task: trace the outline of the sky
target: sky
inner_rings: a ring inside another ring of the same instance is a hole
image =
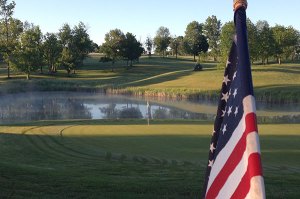
[[[116,28],[120,29],[125,33],[130,32],[136,35],[137,39],[144,42],[147,36],[154,37],[157,30],[160,26],[164,26],[168,28],[173,36],[183,36],[187,25],[191,22],[195,20],[203,24],[208,16],[215,15],[223,24],[233,19],[233,15],[232,0],[217,0],[213,1],[207,0],[113,0],[15,0],[16,5],[13,17],[17,18],[23,21],[27,21],[36,25],[39,25],[43,33],[50,32],[57,33],[64,23],[68,23],[72,26],[76,25],[81,21],[87,25],[90,36],[93,41],[100,44],[104,41],[105,34],[111,30]],[[300,30],[300,0],[294,0],[284,1],[282,0],[248,0],[247,16],[255,23],[259,20],[267,20],[271,26],[278,24],[287,26],[291,25],[298,30]]]

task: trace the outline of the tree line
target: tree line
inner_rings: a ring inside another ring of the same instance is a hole
[[[31,73],[40,69],[40,72],[43,73],[43,66],[48,65],[48,72],[52,74],[56,73],[58,67],[63,67],[67,72],[69,76],[72,71],[75,73],[76,68],[82,64],[88,53],[92,51],[96,44],[93,43],[90,38],[85,24],[81,22],[77,25],[71,28],[69,24],[64,24],[60,29],[58,33],[49,33],[43,34],[38,26],[27,22],[23,22],[12,17],[16,3],[13,0],[10,4],[6,0],[0,0],[0,13],[1,17],[0,26],[0,53],[3,60],[7,65],[7,77],[10,78],[10,70],[13,69],[25,73],[29,79]]]
[[[203,55],[211,57],[214,61],[218,61],[222,63],[226,63],[229,50],[235,34],[234,22],[232,21],[226,23],[222,25],[220,20],[218,20],[216,16],[211,16],[206,19],[205,23],[201,23],[194,21],[188,24],[184,36],[171,36],[169,29],[165,27],[160,27],[157,32],[154,38],[147,37],[145,44],[146,50],[150,56],[153,49],[164,57],[167,50],[177,57],[177,55],[194,55],[194,62],[196,56]],[[276,59],[279,64],[281,64],[283,59],[286,60],[290,59],[293,60],[300,54],[300,32],[291,26],[286,27],[281,25],[270,26],[267,21],[260,20],[255,24],[249,19],[247,19],[248,35],[250,54],[252,62],[256,61],[260,61],[264,64],[268,64],[270,58]]]
[[[147,37],[145,42],[138,41],[135,35],[129,32],[125,34],[119,29],[115,29],[108,32],[105,36],[105,41],[100,47],[91,40],[86,25],[81,22],[72,28],[67,23],[62,26],[57,33],[49,33],[43,34],[38,26],[13,18],[14,9],[16,5],[14,1],[8,4],[7,0],[0,0],[0,13],[1,17],[0,26],[0,57],[7,65],[7,77],[10,78],[10,70],[13,69],[25,73],[29,79],[31,73],[39,69],[43,74],[43,66],[47,64],[49,73],[56,74],[58,67],[62,67],[66,70],[68,75],[75,72],[78,67],[82,65],[84,60],[90,52],[100,49],[106,56],[100,59],[105,62],[108,61],[112,62],[112,70],[114,70],[114,63],[119,59],[123,59],[127,61],[127,70],[144,52],[151,56],[152,52],[165,56],[171,52],[177,58],[178,55],[192,55],[195,61],[197,57],[201,55],[210,57],[215,61],[226,63],[227,56],[235,33],[234,24],[233,20],[222,25],[220,20],[215,16],[209,16],[203,24],[196,21],[187,24],[184,36],[172,36],[168,27],[159,27],[154,38]],[[286,27],[281,25],[270,26],[267,21],[259,21],[255,24],[249,19],[247,19],[248,34],[250,54],[252,62],[260,60],[263,64],[268,64],[270,58],[276,59],[280,65],[282,60],[295,59],[300,53],[300,36],[299,31],[290,26]]]
[[[144,42],[144,52],[151,56],[152,52],[165,57],[168,52],[177,57],[179,55],[192,55],[195,62],[197,56],[209,57],[223,65],[226,63],[231,44],[234,39],[235,31],[233,20],[222,25],[215,15],[208,17],[204,23],[201,23],[194,21],[188,24],[185,31],[185,35],[181,36],[172,36],[169,29],[163,26],[159,27],[154,38],[149,37],[148,36]],[[272,28],[267,21],[259,20],[255,24],[249,19],[247,19],[248,35],[250,54],[252,62],[257,61],[261,61],[262,64],[268,64],[270,59],[276,59],[279,65],[284,60],[294,60],[300,53],[300,32],[291,26],[286,27],[281,25],[276,25]],[[106,34],[104,43],[99,49],[114,61],[115,61],[117,57],[125,57],[122,49],[122,42],[125,38],[123,33],[119,29],[115,29]],[[141,47],[141,43],[135,40],[136,45]],[[141,56],[139,53],[137,57]]]

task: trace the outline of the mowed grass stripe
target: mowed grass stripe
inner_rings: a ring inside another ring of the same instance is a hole
[[[101,136],[134,136],[157,135],[210,135],[213,130],[213,124],[203,124],[194,122],[190,124],[151,124],[148,126],[145,121],[140,121],[137,123],[145,123],[143,124],[135,125],[137,124],[125,125],[124,124],[118,125],[116,121],[115,124],[111,124],[105,125],[105,122],[98,121],[101,124],[97,124],[97,121],[92,122],[84,121],[79,124],[73,125],[55,125],[43,126],[43,123],[40,123],[39,126],[30,126],[32,125],[24,126],[0,126],[0,132],[11,133],[41,134],[45,133],[48,135],[60,135],[61,132],[65,137],[70,135],[75,136],[90,136],[94,135]],[[260,135],[285,135],[283,136],[292,135],[300,135],[299,124],[263,124],[258,126]]]
[[[211,133],[213,125],[202,122],[164,121],[153,121],[153,125],[147,126],[144,121],[110,121],[76,121],[40,122],[11,126],[0,126],[0,152],[1,156],[0,169],[0,197],[5,198],[12,195],[17,198],[137,198],[200,198]],[[259,125],[260,135],[262,146],[262,155],[267,194],[268,198],[299,198],[298,188],[300,180],[299,176],[300,154],[299,148],[300,136],[298,132],[300,125]],[[107,161],[105,157],[105,152],[110,152],[113,157]],[[121,155],[125,155],[126,159],[120,160]],[[62,137],[59,135],[62,130]]]
[[[186,125],[182,124],[178,125],[174,124],[146,125],[103,125],[87,122],[86,126],[84,121],[76,125],[39,126],[38,128],[30,126],[26,127],[28,130],[27,134],[37,136],[33,138],[39,138],[44,142],[40,147],[48,147],[54,152],[67,155],[74,156],[81,158],[94,158],[103,157],[104,153],[111,152],[118,155],[124,154],[131,157],[137,155],[151,157],[161,159],[172,159],[182,161],[186,160],[191,161],[204,162],[206,157],[212,128],[212,124],[188,124]],[[278,125],[259,125],[259,132],[263,143],[262,148],[263,154],[267,154],[271,158],[272,162],[280,162],[281,157],[276,154],[284,154],[288,153],[292,156],[299,154],[299,147],[291,148],[285,145],[289,142],[299,140],[299,134],[298,130],[300,126],[296,124],[288,125],[276,124]],[[8,132],[18,133],[24,132],[24,127],[2,127]],[[282,143],[277,141],[281,139]]]
[[[26,132],[31,134],[25,136],[30,139],[34,145],[38,145],[38,143],[42,143],[40,147],[41,148],[43,148],[44,153],[49,153],[57,155],[65,158],[68,157],[76,158],[94,161],[95,159],[99,159],[101,157],[92,154],[88,154],[78,150],[75,150],[69,147],[65,146],[63,137],[61,136],[60,136],[59,132],[54,133],[52,128],[48,134],[47,129],[47,127],[43,128],[44,127],[40,127],[36,128],[30,128],[34,131],[32,131]],[[31,135],[38,139],[33,140]],[[54,136],[54,135],[58,135],[59,136]]]

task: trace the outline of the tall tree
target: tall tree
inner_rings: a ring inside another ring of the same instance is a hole
[[[80,64],[78,60],[80,60],[77,58],[81,55],[78,52],[77,48],[74,41],[74,36],[71,28],[68,24],[64,24],[60,30],[58,34],[62,47],[63,47],[61,55],[59,59],[59,64],[64,67],[67,72],[67,73],[69,77],[72,70],[75,71],[75,68]]]
[[[60,31],[58,35],[60,39],[61,43],[63,47],[62,54],[60,61],[60,63],[64,66],[68,73],[69,76],[72,69],[74,74],[76,69],[79,65],[83,65],[83,61],[87,56],[89,52],[93,51],[92,41],[91,41],[88,33],[87,32],[87,28],[84,23],[80,22],[79,24],[72,29],[70,27],[68,24],[64,24]]]
[[[220,50],[219,46],[220,42],[221,26],[221,21],[217,19],[217,17],[213,15],[206,19],[206,21],[204,25],[204,30],[206,37],[207,37],[210,50],[210,54],[213,56],[214,60],[215,62],[220,54]]]
[[[101,48],[105,55],[111,59],[112,59],[112,71],[114,71],[114,64],[117,59],[121,56],[122,52],[122,41],[124,41],[125,37],[124,33],[119,29],[115,29],[113,30],[112,30],[108,33],[105,36],[105,41],[103,44]]]
[[[246,22],[247,23],[248,37],[248,42],[249,48],[250,58],[252,62],[252,63],[256,60],[258,59],[259,55],[259,47],[260,45],[258,37],[259,37],[258,32],[256,26],[252,23],[250,19],[248,18]]]
[[[16,5],[14,1],[8,4],[7,1],[8,0],[0,0],[0,9],[1,21],[4,25],[4,27],[2,31],[1,30],[1,35],[5,38],[2,42],[4,43],[4,47],[5,47],[3,51],[4,55],[5,62],[7,63],[7,77],[10,78],[10,64],[9,66],[10,58],[13,49],[11,48],[13,47],[10,41],[10,37],[11,27],[9,22],[12,20],[12,16],[14,11],[15,5]]]
[[[125,36],[124,40],[122,40],[122,58],[123,56],[126,60],[127,58],[127,68],[128,70],[128,63],[130,60],[130,64],[129,66],[133,66],[132,65],[133,60],[137,60],[142,54],[144,50],[142,47],[142,44],[138,41],[137,40],[135,36],[131,33],[127,33]]]
[[[19,71],[23,72],[27,75],[27,79],[30,79],[30,74],[38,69],[43,63],[42,41],[42,33],[39,27],[40,26],[36,26],[32,25],[22,33],[20,37],[20,41],[17,46],[15,50],[12,53],[11,61],[12,65],[12,67],[18,70]]]
[[[3,58],[9,58],[8,54],[6,53],[7,51],[10,53],[14,50],[16,46],[19,42],[19,37],[20,35],[23,31],[23,24],[20,20],[12,18],[8,21],[9,29],[8,36],[8,41],[7,39],[7,34],[5,26],[6,25],[2,20],[0,23],[0,53]],[[5,59],[6,63],[8,62],[8,59]]]
[[[59,61],[60,65],[64,67],[67,72],[68,76],[70,76],[72,70],[75,70],[76,66],[78,66],[79,63],[77,63],[77,56],[79,56],[74,53],[74,45],[71,44],[71,45],[64,47],[61,54]]]
[[[170,46],[173,52],[174,55],[175,53],[176,59],[177,59],[179,51],[179,49],[181,42],[181,38],[183,38],[179,36],[179,37],[174,36],[176,37],[172,38],[171,39]]]
[[[61,43],[64,47],[68,46],[71,42],[72,38],[72,31],[70,25],[66,23],[67,24],[63,24],[62,28],[59,31],[58,36]]]
[[[189,48],[186,46],[188,45],[185,41],[183,36],[179,36],[178,35],[177,40],[179,43],[178,50],[178,54],[181,55],[186,55],[186,53],[185,49]]]
[[[227,63],[228,54],[230,50],[233,40],[234,40],[235,30],[233,21],[232,21],[225,23],[222,28],[220,38],[220,42],[221,60],[221,64],[225,66],[226,61]]]
[[[276,43],[277,48],[276,49],[276,56],[278,60],[278,63],[281,64],[283,56],[285,56],[287,59],[289,56],[294,51],[290,49],[294,49],[296,44],[297,44],[298,38],[298,33],[294,28],[290,27],[285,27],[281,25],[276,25],[276,26],[272,28],[272,30]]]
[[[83,64],[83,60],[87,57],[88,53],[92,51],[92,42],[87,31],[87,29],[86,25],[82,22],[81,22],[76,26],[72,29],[73,40],[75,48],[74,50],[77,50],[77,54],[80,55],[76,58],[78,58],[78,62],[81,66]]]
[[[295,29],[291,26],[287,27],[285,32],[286,38],[286,44],[284,48],[283,49],[283,53],[285,57],[285,58],[287,61],[290,57],[293,60],[296,53],[296,47],[298,43],[299,37],[299,31]]]
[[[168,28],[162,26],[157,30],[156,35],[154,39],[154,44],[156,48],[156,51],[164,56],[165,56],[166,52],[167,49],[170,43],[170,38],[171,40],[170,33],[170,32]]]
[[[258,34],[258,35],[257,39],[259,44],[258,47],[258,52],[260,59],[261,57],[262,64],[268,64],[268,61],[269,57],[274,55],[275,53],[275,40],[271,30],[267,21],[259,21],[256,23],[256,27]]]
[[[149,59],[151,57],[153,46],[153,42],[152,38],[148,36],[146,39],[145,44],[148,56],[149,56]]]
[[[283,51],[284,42],[283,41],[285,28],[284,26],[276,25],[276,26],[271,28],[275,41],[276,47],[275,51],[278,63],[281,64]]]
[[[188,24],[185,32],[185,36],[184,38],[187,45],[186,44],[187,49],[186,50],[188,54],[192,54],[194,57],[194,61],[196,61],[196,55],[197,57],[200,52],[207,52],[209,47],[209,45],[207,39],[203,34],[203,25],[196,21],[194,21]]]
[[[46,33],[46,34],[44,37],[43,49],[44,51],[44,58],[48,65],[49,72],[53,73],[57,72],[57,66],[59,59],[60,56],[62,52],[62,46],[59,41],[57,35],[53,33]]]

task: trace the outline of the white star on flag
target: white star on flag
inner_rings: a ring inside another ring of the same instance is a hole
[[[217,131],[213,130],[212,134],[213,136],[216,132]]]
[[[208,166],[211,167],[213,166],[214,160],[209,160],[209,162]]]
[[[235,89],[234,94],[233,92],[234,99],[238,93],[237,94],[238,89]]]
[[[227,87],[228,82],[232,81],[228,78],[228,75],[224,77],[223,84],[224,82]]]
[[[235,72],[233,78],[234,81],[237,76],[237,72]]]
[[[222,93],[222,97],[223,95],[222,100],[225,100],[227,102],[229,98],[229,96],[228,91],[226,94]]]
[[[227,125],[228,124],[224,125],[223,130],[222,129],[223,135],[224,135],[227,130]]]
[[[226,67],[228,67],[231,63],[229,60],[227,60]]]
[[[229,106],[229,109],[227,113],[228,113],[228,118],[232,112],[232,107],[233,109],[232,105],[230,108]]]
[[[223,115],[222,113],[221,117],[225,117],[226,112],[226,108],[224,111],[222,110]]]
[[[213,151],[217,148],[215,148],[213,143],[211,143],[210,148],[211,153],[213,153]]]
[[[237,116],[239,107],[236,107],[235,112],[234,111],[235,116]]]

